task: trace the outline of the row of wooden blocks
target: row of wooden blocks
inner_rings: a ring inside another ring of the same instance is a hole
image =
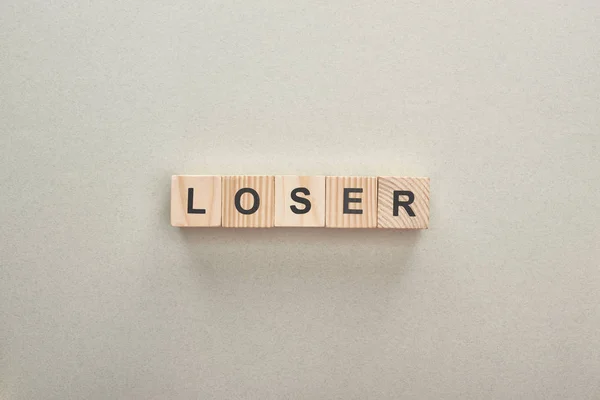
[[[292,227],[369,228],[416,229],[427,229],[429,220],[429,178],[415,178],[387,176],[383,177],[301,176],[220,176],[177,175],[172,177],[171,194],[171,224],[177,227],[246,227],[251,228]]]

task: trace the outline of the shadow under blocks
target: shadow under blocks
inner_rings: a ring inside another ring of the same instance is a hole
[[[213,227],[246,228],[297,227],[337,228],[428,229],[429,220],[429,205],[430,191],[429,178],[385,176],[375,177],[345,176],[304,176],[284,175],[280,176],[260,175],[247,176],[175,175],[171,179],[171,224],[176,227]]]

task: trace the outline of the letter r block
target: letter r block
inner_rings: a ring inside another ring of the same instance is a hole
[[[221,226],[221,176],[174,175],[171,179],[171,225],[178,227],[216,227]]]
[[[377,228],[377,177],[346,177],[328,176],[326,179],[326,227],[335,228]]]
[[[429,178],[421,178],[393,177],[387,176],[378,178],[378,228],[405,229],[427,229],[429,221],[429,197],[430,191]]]
[[[224,227],[272,228],[274,224],[274,176],[222,176],[222,224]]]

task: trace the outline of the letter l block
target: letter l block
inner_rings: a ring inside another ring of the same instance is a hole
[[[221,226],[221,176],[181,175],[174,175],[171,179],[171,224],[176,227],[217,227]]]

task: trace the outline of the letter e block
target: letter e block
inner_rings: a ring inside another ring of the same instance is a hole
[[[224,176],[222,179],[222,217],[223,227],[234,227],[267,228],[273,227],[274,221],[274,176]]]
[[[326,227],[335,228],[373,228],[377,227],[377,177],[340,177],[328,176],[326,179]]]
[[[429,221],[429,199],[430,191],[429,178],[388,177],[378,177],[378,228],[405,229],[427,229]]]
[[[174,175],[171,179],[171,225],[178,227],[216,227],[221,226],[221,176],[213,176]]]
[[[325,227],[325,176],[275,176],[275,227]]]

